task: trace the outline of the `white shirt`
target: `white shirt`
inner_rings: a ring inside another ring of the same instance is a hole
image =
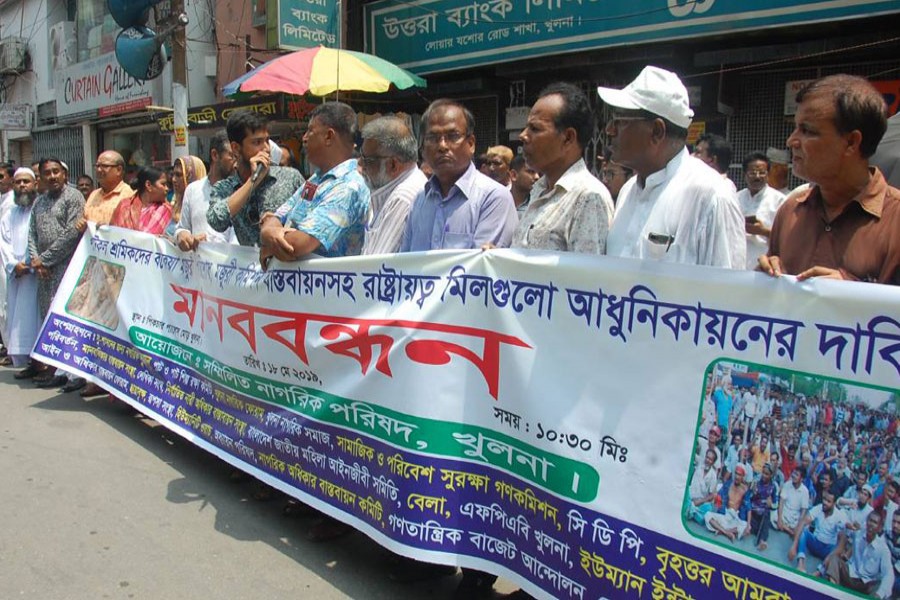
[[[209,226],[206,216],[210,201],[212,187],[207,176],[191,183],[186,187],[183,195],[181,216],[175,232],[175,239],[176,243],[180,231],[186,231],[195,236],[202,234],[206,234],[208,242],[237,244],[238,242],[232,228],[228,228],[224,233],[220,233]]]
[[[748,391],[743,395],[744,405],[744,413],[749,419],[753,419],[757,416],[759,401],[755,395]]]
[[[771,229],[776,213],[787,197],[779,191],[766,185],[756,194],[751,196],[750,190],[746,188],[737,193],[738,201],[744,217],[755,216],[758,222]],[[768,250],[768,238],[764,236],[746,234],[747,248],[747,255],[746,268],[751,271],[757,267],[759,256],[766,254]]]
[[[707,497],[716,492],[718,482],[715,465],[712,466],[708,471],[704,472],[705,467],[705,463],[698,465],[694,472],[690,486],[690,499],[694,500]]]
[[[0,220],[11,209],[14,204],[14,191],[12,190],[4,194],[0,194]]]
[[[380,189],[371,192],[369,212],[361,254],[366,255],[392,253],[398,252],[411,207],[416,195],[424,189],[427,178],[417,166],[400,174]]]
[[[834,507],[830,515],[826,516],[821,504],[815,506],[810,510],[809,515],[812,519],[814,526],[814,536],[818,541],[829,545],[837,543],[838,535],[844,528],[847,523],[847,517],[843,510]]]
[[[742,269],[746,263],[746,248],[744,220],[734,194],[719,173],[683,149],[661,170],[648,176],[644,184],[635,176],[625,183],[619,194],[615,215],[608,239],[607,254],[614,256],[649,259],[686,264],[704,265]]]
[[[809,509],[810,500],[809,491],[802,482],[796,489],[792,482],[788,481],[782,487],[780,495],[780,499],[782,508],[782,520],[789,526],[794,526],[798,521],[802,511]]]
[[[606,186],[590,173],[582,158],[569,167],[552,188],[548,190],[546,175],[542,176],[533,186],[527,206],[513,235],[511,246],[515,248],[576,252],[601,255],[605,253],[608,233],[613,212],[612,198]]]

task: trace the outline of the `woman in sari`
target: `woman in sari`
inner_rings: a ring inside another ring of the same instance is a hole
[[[195,156],[187,156],[176,159],[174,166],[173,178],[174,196],[172,204],[173,212],[172,219],[165,229],[166,236],[175,243],[175,232],[181,216],[185,189],[190,183],[204,178],[208,174],[205,165],[201,159]]]
[[[165,201],[167,192],[166,177],[164,172],[154,167],[142,167],[139,172],[132,187],[136,190],[135,196],[121,200],[114,212],[110,224],[114,226],[150,233],[154,235],[161,235],[172,218],[172,207]]]

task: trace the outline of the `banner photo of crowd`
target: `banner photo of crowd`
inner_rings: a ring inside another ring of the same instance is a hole
[[[868,596],[891,598],[900,596],[894,565],[900,560],[900,479],[900,445],[897,435],[900,394],[895,390],[875,388],[779,368],[720,361],[707,372],[694,458],[684,505],[685,526],[693,535],[728,546],[751,557],[814,577],[828,580]]]
[[[896,401],[900,391],[900,292],[890,286],[768,278],[764,275],[571,254],[537,254],[517,250],[451,251],[308,260],[261,269],[255,249],[209,243],[184,253],[164,239],[110,226],[86,232],[56,295],[35,347],[35,356],[106,388],[116,397],[212,454],[406,557],[481,570],[510,579],[536,598],[822,598],[853,594],[840,577],[867,577],[874,564],[889,571],[855,592],[891,596],[897,493]],[[869,547],[888,550],[885,566]]]

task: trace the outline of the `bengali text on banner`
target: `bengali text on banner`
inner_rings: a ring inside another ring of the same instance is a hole
[[[769,279],[763,275],[575,255],[475,251],[309,260],[260,271],[253,249],[203,244],[197,253],[182,253],[165,240],[106,226],[84,234],[34,349],[41,359],[88,378],[202,448],[354,527],[393,551],[421,559],[488,570],[512,580],[539,598],[803,598],[843,596],[847,591],[798,570],[783,550],[787,534],[773,530],[767,552],[744,540],[733,543],[693,519],[689,492],[698,450],[716,417],[715,391],[726,380],[749,380],[770,390],[799,378],[843,387],[855,398],[874,398],[867,409],[900,393],[900,290],[887,286]]]

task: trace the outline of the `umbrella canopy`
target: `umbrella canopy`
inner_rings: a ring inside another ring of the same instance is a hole
[[[338,50],[320,46],[301,50],[279,57],[261,65],[231,82],[223,88],[224,95],[229,97],[256,92],[280,92],[297,95],[312,94],[318,96],[324,96],[339,91],[385,92],[393,86],[400,90],[415,87],[427,87],[425,80],[383,59],[364,53],[346,50]]]

